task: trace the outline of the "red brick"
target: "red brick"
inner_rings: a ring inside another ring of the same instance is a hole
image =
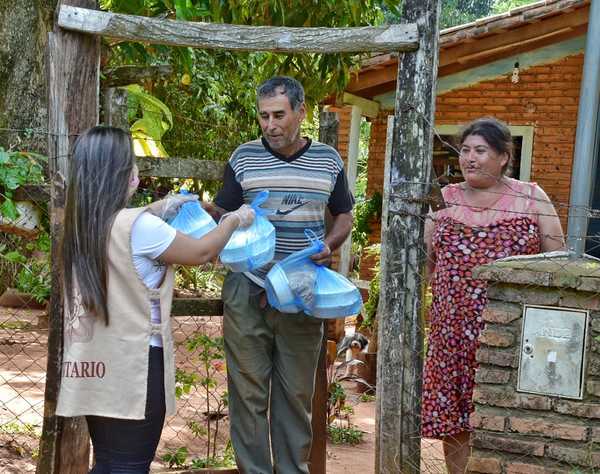
[[[547,418],[542,418],[520,417],[514,416],[509,418],[509,430],[524,434],[539,435],[555,439],[571,440],[576,441],[586,441],[588,434],[588,427],[585,425],[563,422],[559,420],[550,420]]]
[[[490,366],[482,366],[477,369],[476,374],[476,383],[491,384],[502,384],[504,385],[509,383],[511,377],[512,371],[503,369],[488,367]]]
[[[533,456],[544,456],[545,446],[544,442],[536,440],[519,438],[513,435],[507,436],[503,436],[493,433],[486,433],[479,431],[475,431],[471,436],[473,446],[480,449],[485,449],[516,454],[523,454]]]
[[[515,338],[514,334],[496,327],[489,326],[480,334],[479,341],[483,344],[489,346],[506,348],[511,346],[515,343]]]
[[[563,474],[572,473],[572,470],[545,466],[526,463],[520,462],[514,462],[506,465],[506,474]]]
[[[534,410],[549,411],[552,407],[551,399],[549,397],[519,393],[510,387],[506,387],[487,385],[479,385],[474,388],[473,398],[474,402],[483,405],[510,408],[520,408]]]
[[[476,357],[477,361],[483,364],[497,365],[503,367],[516,367],[518,363],[518,354],[515,350],[495,349],[483,346],[477,350]]]
[[[470,417],[470,423],[472,427],[488,431],[504,431],[506,417],[497,415],[488,414],[481,410],[476,410]]]
[[[475,455],[470,458],[468,463],[467,472],[472,472],[490,474],[502,474],[502,465],[499,459],[491,457],[479,457]]]
[[[490,301],[483,312],[483,319],[487,322],[503,324],[507,324],[521,317],[522,315],[522,308],[520,305],[495,301]]]
[[[593,450],[586,446],[576,447],[569,447],[552,444],[547,446],[546,456],[569,464],[573,464],[590,467],[600,467],[600,450],[597,448]]]
[[[600,419],[600,403],[588,403],[564,400],[559,400],[555,408],[556,412],[584,418]]]

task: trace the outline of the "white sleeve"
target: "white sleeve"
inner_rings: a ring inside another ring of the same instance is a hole
[[[143,212],[136,220],[133,225],[131,238],[132,252],[133,257],[145,257],[154,260],[158,258],[171,244],[175,238],[177,230],[172,227],[158,217],[148,212]]]

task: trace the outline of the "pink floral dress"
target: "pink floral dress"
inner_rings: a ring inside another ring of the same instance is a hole
[[[473,410],[472,399],[476,364],[475,355],[478,345],[478,337],[483,327],[482,312],[487,302],[486,282],[472,278],[471,270],[476,266],[509,256],[540,253],[541,245],[535,202],[532,198],[536,184],[509,179],[506,193],[502,194],[491,210],[471,209],[464,201],[463,189],[460,184],[446,186],[443,193],[448,207],[434,214],[435,225],[432,241],[435,258],[435,267],[431,285],[433,299],[430,311],[430,329],[423,378],[422,415],[422,436],[429,438],[442,438],[470,430],[469,417]]]

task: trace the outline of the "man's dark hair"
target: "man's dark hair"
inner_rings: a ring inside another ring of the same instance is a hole
[[[285,95],[288,99],[292,110],[297,111],[305,99],[303,86],[296,79],[286,76],[275,76],[260,84],[257,90],[257,101],[263,98],[270,97],[274,97],[279,94]]]

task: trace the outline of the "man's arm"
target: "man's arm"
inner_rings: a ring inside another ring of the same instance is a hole
[[[311,257],[317,264],[328,264],[330,261],[332,252],[342,245],[352,230],[353,220],[352,212],[345,213],[341,213],[332,217],[331,227],[324,239],[325,247],[323,251],[317,254],[312,255]]]

